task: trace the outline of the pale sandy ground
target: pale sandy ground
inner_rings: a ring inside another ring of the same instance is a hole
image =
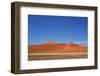
[[[87,53],[42,53],[44,54],[38,53],[32,53],[34,54],[29,54],[28,59],[29,60],[46,60],[59,59],[73,59],[86,58],[88,57]]]

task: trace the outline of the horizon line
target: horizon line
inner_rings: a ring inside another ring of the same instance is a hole
[[[27,44],[30,45],[38,45],[49,42],[53,42],[61,44],[65,43],[63,44],[72,43],[80,44],[87,45],[88,41],[70,41],[62,42],[50,41],[46,41],[44,42],[43,42],[35,44],[34,43],[32,44]]]

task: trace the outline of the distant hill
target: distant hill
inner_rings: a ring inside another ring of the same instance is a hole
[[[41,43],[41,45],[48,45],[55,44],[59,44],[56,42],[51,41],[47,42]]]

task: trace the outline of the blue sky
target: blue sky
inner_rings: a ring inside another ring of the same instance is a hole
[[[28,15],[28,44],[35,45],[39,44],[43,42],[52,41],[61,43],[72,42],[76,42],[78,43],[87,45],[88,35],[87,36],[88,30],[88,18],[86,17],[75,17],[71,16],[73,17],[69,16],[53,16],[37,15]]]

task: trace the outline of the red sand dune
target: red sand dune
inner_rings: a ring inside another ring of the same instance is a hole
[[[50,42],[45,42],[39,45],[29,45],[28,48],[28,52],[31,53],[87,53],[87,47],[83,45],[72,43],[72,42],[64,44],[66,43],[64,43]]]

